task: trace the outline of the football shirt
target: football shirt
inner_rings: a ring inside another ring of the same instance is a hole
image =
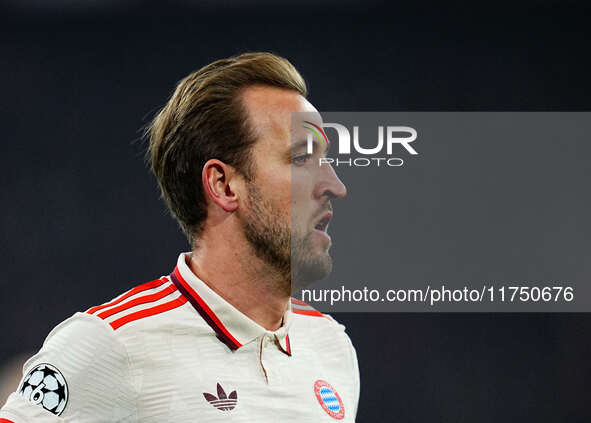
[[[355,350],[343,326],[295,298],[289,303],[280,328],[275,331],[266,330],[231,305],[191,272],[186,262],[189,253],[182,253],[171,275],[135,287],[111,301],[76,314],[52,329],[40,351],[24,365],[22,382],[0,411],[0,422],[26,423],[39,422],[246,422],[261,421],[306,422],[355,421],[359,395],[359,374]]]

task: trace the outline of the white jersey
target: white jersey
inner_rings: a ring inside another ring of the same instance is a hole
[[[76,314],[53,329],[40,351],[24,365],[23,380],[0,411],[0,423],[65,422],[179,422],[328,422],[336,420],[354,423],[359,396],[359,374],[355,350],[342,325],[293,298],[285,314],[282,327],[273,332],[257,324],[228,303],[194,275],[186,264],[186,254],[181,254],[173,274],[136,287],[107,303]]]

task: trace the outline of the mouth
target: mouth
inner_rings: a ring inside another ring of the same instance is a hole
[[[327,212],[321,216],[320,220],[316,223],[315,228],[315,229],[325,233],[327,229],[330,221],[332,218],[332,212]]]

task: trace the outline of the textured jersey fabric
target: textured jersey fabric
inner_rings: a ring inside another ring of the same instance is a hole
[[[76,314],[59,325],[49,334],[40,351],[24,365],[22,383],[0,411],[0,418],[16,423],[47,422],[246,422],[261,421],[306,422],[355,421],[359,396],[359,374],[355,350],[343,326],[298,300],[292,299],[284,316],[282,327],[275,331],[268,331],[233,307],[192,273],[186,263],[187,254],[181,254],[173,274],[136,287],[107,303]]]

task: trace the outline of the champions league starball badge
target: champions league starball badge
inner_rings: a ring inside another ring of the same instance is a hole
[[[58,416],[63,412],[68,400],[68,390],[66,382],[60,371],[55,367],[49,364],[44,363],[36,366],[25,376],[19,388],[18,393],[33,404],[42,406],[46,410]]]

